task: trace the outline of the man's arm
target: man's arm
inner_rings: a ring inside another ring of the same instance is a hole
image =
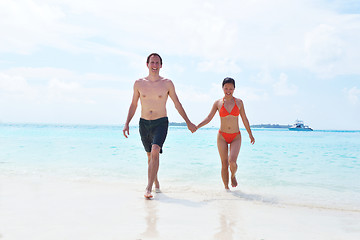
[[[194,132],[197,130],[196,126],[190,121],[178,98],[177,94],[176,94],[174,85],[170,79],[169,81],[169,95],[170,97],[174,103],[175,107],[179,113],[185,121],[189,130],[193,133]]]
[[[136,81],[134,84],[134,88],[132,101],[129,108],[127,119],[125,123],[123,131],[123,135],[127,138],[128,138],[129,132],[129,124],[135,113],[137,108],[138,101],[140,96],[137,86],[138,85]]]

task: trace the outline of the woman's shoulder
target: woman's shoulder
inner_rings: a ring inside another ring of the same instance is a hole
[[[242,99],[238,98],[236,98],[234,97],[236,104],[239,105],[239,108],[242,104],[243,106],[243,103]]]
[[[216,105],[217,108],[221,108],[222,104],[222,99],[218,99],[214,101],[213,106],[215,107]]]
[[[216,105],[221,104],[223,103],[223,99],[221,98],[216,100],[215,100],[214,104],[218,104]]]

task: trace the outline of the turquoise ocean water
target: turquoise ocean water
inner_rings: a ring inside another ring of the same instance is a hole
[[[250,144],[246,131],[242,130],[242,145],[238,160],[238,171],[237,175],[239,186],[233,193],[246,200],[335,209],[349,211],[360,211],[360,131],[331,131],[293,132],[286,129],[252,129],[256,142],[254,146]],[[122,126],[47,125],[23,124],[0,124],[0,175],[5,176],[51,176],[63,179],[90,179],[128,183],[141,183],[145,187],[147,179],[147,158],[141,143],[137,127],[131,127],[129,139],[125,139],[122,133]],[[220,173],[220,162],[216,145],[217,128],[203,128],[192,134],[184,127],[170,127],[167,139],[164,146],[164,152],[160,157],[159,177],[162,187],[176,191],[219,191],[223,189]]]

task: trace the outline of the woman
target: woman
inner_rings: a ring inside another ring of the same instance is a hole
[[[231,174],[230,178],[232,187],[237,187],[237,181],[235,176],[237,169],[237,159],[241,145],[241,134],[239,128],[238,116],[240,115],[243,123],[249,135],[251,143],[254,144],[255,140],[252,134],[249,123],[245,113],[243,101],[240,99],[233,97],[233,93],[235,88],[235,81],[231,78],[225,78],[222,83],[222,87],[225,95],[223,99],[216,100],[209,114],[197,127],[197,129],[209,123],[217,112],[219,112],[221,123],[217,138],[217,144],[222,164],[222,168],[221,173],[223,182],[226,190],[229,190],[229,166]],[[230,144],[230,152],[228,149]]]

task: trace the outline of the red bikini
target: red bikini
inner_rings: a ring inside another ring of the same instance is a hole
[[[240,113],[239,109],[236,103],[235,98],[234,100],[235,104],[233,108],[230,113],[228,112],[224,106],[224,102],[223,100],[223,104],[220,110],[219,111],[219,112],[220,117],[225,117],[229,115],[236,116],[238,116]]]
[[[233,108],[230,113],[228,112],[224,106],[224,102],[223,100],[223,104],[219,112],[220,117],[225,117],[229,115],[236,116],[238,116],[240,113],[240,111],[236,103],[235,98],[234,100],[235,104]],[[219,132],[223,137],[228,144],[229,144],[234,140],[236,136],[240,134],[240,131],[235,133],[226,133],[219,130]]]

